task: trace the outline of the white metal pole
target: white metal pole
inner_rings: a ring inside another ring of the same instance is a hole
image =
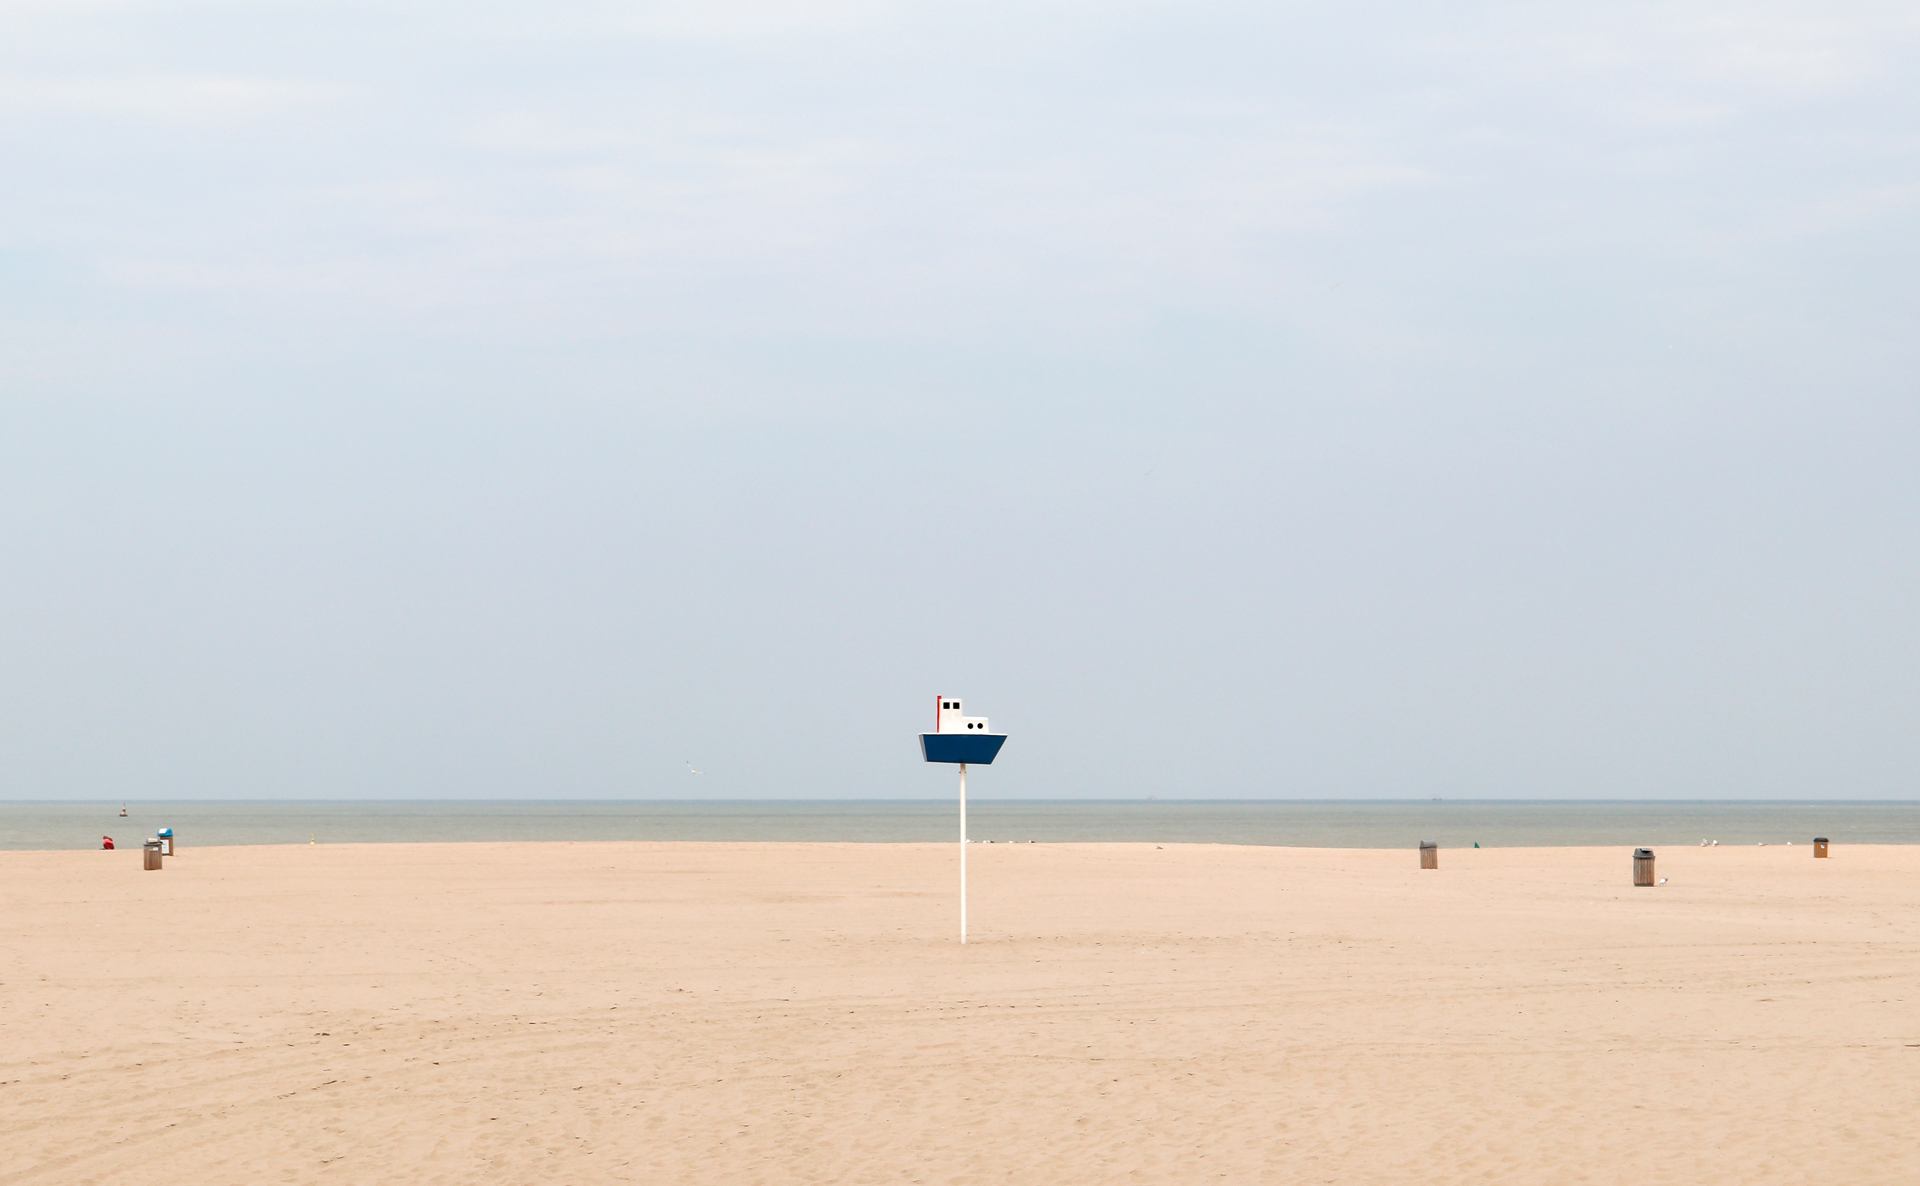
[[[964,945],[967,940],[967,844],[966,805],[966,764],[960,763],[959,768],[960,846],[960,942]]]

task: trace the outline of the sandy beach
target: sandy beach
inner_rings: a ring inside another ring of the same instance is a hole
[[[0,1180],[9,1183],[1091,1183],[1095,1182],[1902,1183],[1920,1178],[1920,848],[1839,846],[1822,862],[1806,846],[1660,850],[1658,889],[1633,889],[1628,848],[1446,850],[1437,873],[1419,871],[1415,853],[1168,845],[975,845],[971,945],[956,944],[953,846],[577,843],[188,848],[154,874],[131,852],[0,854]]]

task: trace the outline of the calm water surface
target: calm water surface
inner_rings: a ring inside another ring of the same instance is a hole
[[[1704,837],[1731,844],[1806,842],[1817,833],[1844,843],[1920,843],[1920,802],[1555,801],[985,801],[969,804],[970,833],[977,840],[1198,842],[1352,848],[1405,847],[1430,838],[1445,846],[1692,845]],[[952,801],[487,801],[129,802],[127,819],[114,803],[0,802],[0,850],[93,849],[104,833],[129,846],[163,825],[176,828],[183,848],[192,845],[513,840],[945,841],[957,835],[956,808]]]

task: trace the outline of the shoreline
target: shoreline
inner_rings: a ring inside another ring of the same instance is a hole
[[[193,846],[192,851],[348,850],[353,849],[617,846],[726,849],[730,848],[869,849],[909,848],[953,852],[958,840],[658,839],[541,839],[358,840],[270,843],[210,843]],[[1222,841],[1152,840],[995,840],[969,840],[969,848],[1141,848],[1165,850],[1219,849],[1334,854],[1417,854],[1417,841],[1394,847],[1377,846],[1359,847]],[[1681,852],[1740,852],[1777,849],[1806,852],[1811,859],[1811,842],[1759,844],[1724,843],[1717,845],[1643,843],[1451,846],[1438,846],[1442,854],[1610,852],[1650,847],[1662,854]],[[139,855],[140,841],[130,841],[108,851],[96,848],[40,849],[0,849],[0,858],[31,856],[80,856],[105,853]],[[1831,840],[1832,853],[1865,849],[1920,850],[1920,843]],[[188,850],[185,836],[181,838],[183,860]]]

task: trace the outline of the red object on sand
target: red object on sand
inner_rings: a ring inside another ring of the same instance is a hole
[[[101,847],[104,850],[113,850],[115,846],[113,839],[109,836],[103,836]]]

